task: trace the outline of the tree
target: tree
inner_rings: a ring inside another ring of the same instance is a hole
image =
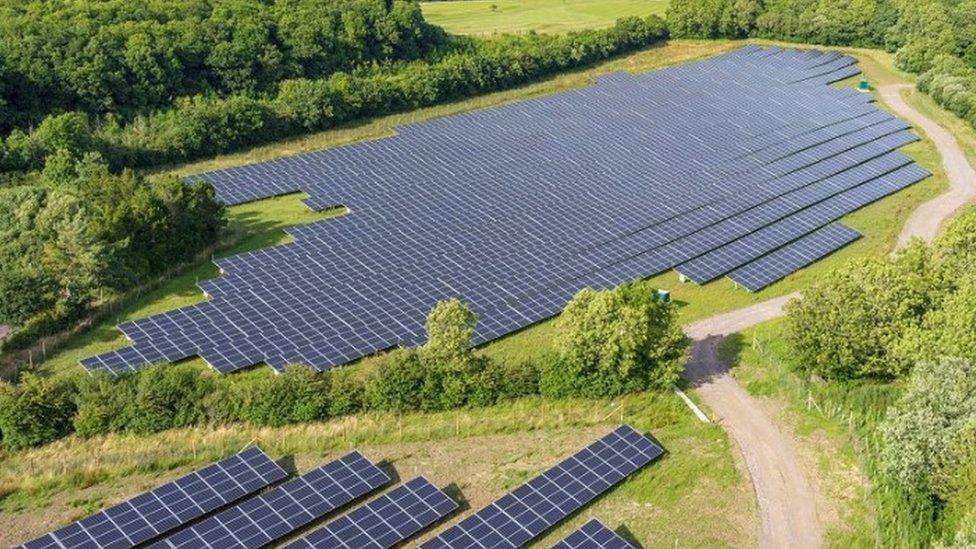
[[[457,299],[450,299],[437,303],[428,314],[425,327],[427,335],[427,341],[420,349],[421,356],[426,362],[463,363],[470,357],[470,346],[477,321],[477,315],[470,310],[469,306]]]
[[[944,359],[939,361],[923,362],[914,367],[904,393],[896,404],[889,409],[880,428],[883,444],[880,456],[883,470],[909,490],[926,496],[935,493],[932,476],[941,458],[967,426],[976,423],[976,369],[969,361],[958,359]]]
[[[912,362],[900,360],[893,350],[907,331],[920,325],[925,314],[938,302],[938,283],[932,271],[929,251],[917,242],[893,261],[885,259],[868,259],[855,261],[831,273],[804,291],[801,299],[792,301],[787,307],[787,338],[792,348],[793,364],[798,371],[831,379],[877,378],[890,379],[900,376],[910,369]]]
[[[34,316],[51,307],[57,300],[57,285],[44,271],[27,267],[9,267],[5,266],[0,268],[0,323],[12,326],[19,326]]]
[[[895,353],[901,361],[926,360],[935,360],[942,357],[951,357],[964,359],[976,363],[976,289],[976,275],[970,275],[957,289],[944,299],[940,307],[929,312],[920,325],[907,330],[902,340],[896,344]]]
[[[85,153],[93,150],[93,139],[88,117],[84,113],[76,112],[70,112],[65,114],[50,116],[44,119],[32,136],[42,154],[46,157],[58,151],[63,151],[75,158],[79,158]]]
[[[66,435],[71,430],[71,419],[75,409],[70,382],[63,378],[40,377],[30,374],[24,374],[16,385],[0,381],[0,435],[3,447],[9,450],[15,450],[45,444]]]
[[[644,282],[633,282],[608,291],[582,290],[570,301],[557,321],[555,345],[557,355],[540,382],[547,388],[543,392],[560,396],[565,393],[589,396],[604,396],[639,390],[664,388],[676,381],[683,365],[687,342],[676,320],[676,310],[672,304],[657,301],[654,289]]]

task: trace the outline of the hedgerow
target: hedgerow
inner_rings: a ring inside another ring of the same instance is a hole
[[[190,364],[161,364],[113,377],[103,373],[41,377],[25,374],[17,384],[0,385],[0,432],[4,448],[15,449],[47,443],[71,432],[87,437],[116,432],[147,434],[178,427],[243,422],[267,427],[326,419],[367,410],[405,411],[453,409],[484,406],[531,395],[602,397],[637,391],[659,389],[672,382],[685,346],[671,306],[654,302],[652,290],[640,282],[611,291],[580,293],[573,302],[590,303],[593,295],[621,305],[629,321],[616,326],[612,335],[571,314],[562,329],[572,333],[592,332],[583,341],[554,347],[553,354],[537,363],[509,363],[490,359],[470,347],[477,320],[470,307],[453,298],[433,307],[427,322],[427,343],[416,349],[398,349],[381,356],[371,371],[352,366],[319,373],[298,364],[278,376],[259,371],[223,377]],[[556,395],[545,389],[541,364],[573,362],[585,346],[603,357],[599,369],[563,370],[558,376],[571,389]],[[617,344],[621,336],[639,343],[630,354],[610,356],[603,351]]]

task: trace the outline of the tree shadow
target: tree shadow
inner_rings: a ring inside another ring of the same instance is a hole
[[[726,337],[721,343],[719,351],[719,357],[727,369],[731,370],[740,364],[742,353],[745,348],[745,339],[741,333],[734,333]]]
[[[640,542],[629,528],[625,525],[622,524],[613,531],[618,535],[637,549],[644,549],[645,546]]]

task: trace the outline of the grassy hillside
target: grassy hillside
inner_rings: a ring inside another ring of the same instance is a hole
[[[548,33],[555,33],[590,28],[609,27],[617,18],[629,16],[644,16],[655,14],[663,16],[668,5],[668,0],[456,0],[448,1],[422,2],[423,16],[431,23],[442,27],[453,34],[470,34],[481,35],[497,33],[518,33],[532,31]]]
[[[44,532],[234,452],[254,440],[273,457],[292,456],[299,471],[306,471],[355,447],[373,460],[385,462],[403,480],[422,474],[439,486],[448,486],[466,502],[467,512],[474,511],[609,431],[622,421],[654,434],[670,453],[576,514],[542,539],[545,547],[594,516],[615,528],[625,526],[636,539],[650,548],[665,540],[677,546],[741,547],[755,545],[758,528],[751,489],[731,457],[730,444],[720,426],[700,424],[672,393],[634,395],[614,401],[548,401],[533,398],[485,409],[446,413],[368,414],[326,422],[276,429],[242,427],[172,431],[149,438],[113,436],[84,441],[74,437],[0,461],[0,545],[7,546]],[[439,527],[455,522],[456,516]]]

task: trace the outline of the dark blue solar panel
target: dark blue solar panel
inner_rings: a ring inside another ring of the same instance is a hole
[[[598,519],[592,519],[580,528],[555,545],[551,549],[634,549],[634,546],[605,526]]]
[[[390,481],[390,477],[358,452],[353,452],[337,460],[329,463],[269,491],[210,517],[157,543],[153,547],[182,549],[227,548],[254,548],[264,546],[367,494]]]
[[[287,473],[258,448],[250,448],[242,452],[74,523],[26,543],[22,547],[29,549],[54,548],[65,549],[85,547],[106,547],[121,548],[134,547],[157,537],[286,477]]]
[[[288,546],[288,549],[317,548],[385,549],[394,546],[457,510],[458,504],[424,478],[418,477],[340,518]]]
[[[281,371],[289,363],[303,363],[322,370],[398,345],[423,342],[425,316],[436,301],[456,297],[468,302],[481,318],[474,339],[480,344],[556,314],[574,293],[585,286],[607,287],[679,266],[701,282],[726,273],[836,219],[870,196],[892,193],[899,175],[891,171],[908,160],[892,151],[915,139],[904,123],[870,105],[862,94],[825,85],[857,71],[853,58],[838,53],[750,47],[704,60],[639,75],[614,74],[587,88],[400,127],[394,137],[197,175],[213,183],[222,201],[238,203],[297,190],[307,193],[310,208],[349,206],[349,215],[289,229],[296,242],[218,260],[223,276],[202,283],[210,301],[119,325],[134,346],[83,360],[84,367],[117,372],[155,362],[200,356],[218,371],[229,372],[264,362]],[[746,239],[760,247],[745,254],[738,243]],[[863,183],[863,188],[841,200],[835,197]],[[806,215],[820,201],[833,204]],[[876,172],[882,162],[902,163]]]
[[[731,280],[753,292],[758,291],[765,287],[845,246],[861,236],[858,232],[840,224],[830,224],[733,271],[728,275]]]
[[[650,439],[640,434],[626,424],[591,445],[447,530],[435,538],[421,545],[422,549],[457,549],[490,547],[500,549],[520,547],[583,506],[629,475],[663,454],[663,449]]]

